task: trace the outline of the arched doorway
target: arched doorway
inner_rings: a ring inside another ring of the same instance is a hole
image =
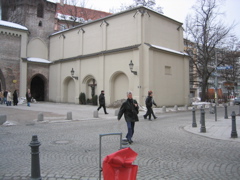
[[[111,79],[111,85],[112,83],[111,90],[111,95],[112,93],[111,99],[111,103],[118,100],[125,99],[126,99],[126,93],[129,89],[129,82],[128,78],[125,73],[120,72],[118,72],[114,74]]]
[[[35,101],[44,101],[45,97],[45,84],[43,78],[38,75],[37,75],[34,77],[33,78],[31,82],[31,93],[33,98],[37,100]]]
[[[74,80],[70,77],[68,77],[64,80],[63,87],[63,102],[68,103],[75,103],[75,84]]]
[[[82,84],[85,85],[86,90],[85,91],[86,95],[86,99],[90,99],[88,100],[92,99],[92,98],[95,94],[96,96],[98,92],[97,85],[97,83],[96,79],[91,75],[87,75],[89,76],[86,76],[83,80]]]

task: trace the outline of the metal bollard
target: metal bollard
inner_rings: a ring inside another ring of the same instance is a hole
[[[165,113],[166,113],[166,106],[163,106],[162,108],[162,112]]]
[[[44,121],[44,117],[42,112],[41,111],[38,115],[38,120],[36,121]]]
[[[201,109],[201,118],[200,122],[201,120],[201,125],[200,132],[206,132],[205,121],[205,111],[203,107]]]
[[[195,111],[196,111],[194,107],[192,109],[192,127],[197,127],[196,118],[196,116]]]
[[[215,117],[215,121],[217,121],[217,107],[216,103],[214,107]]]
[[[231,138],[237,138],[238,136],[236,128],[236,115],[234,110],[231,115],[232,117],[232,127]]]
[[[227,105],[225,104],[224,106],[225,110],[225,114],[224,118],[227,119],[228,119],[228,118]]]
[[[240,116],[240,103],[239,106],[239,112],[238,116]]]
[[[96,110],[93,112],[93,116],[94,118],[98,118],[99,117],[98,114],[98,110]]]
[[[31,176],[30,180],[42,180],[40,172],[40,168],[39,151],[39,147],[41,144],[38,140],[38,139],[37,135],[33,135],[32,138],[32,140],[29,145],[31,148]]]
[[[72,120],[72,112],[67,112],[67,116],[66,120]]]
[[[214,114],[215,113],[214,110],[213,105],[211,103],[209,106],[209,112],[210,114]]]

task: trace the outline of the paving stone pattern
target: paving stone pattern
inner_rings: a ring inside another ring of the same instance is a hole
[[[32,120],[29,122],[18,120],[17,125],[7,126],[0,126],[0,180],[22,180],[29,179],[31,175],[31,149],[28,144],[31,142],[32,135],[37,135],[38,139],[41,143],[40,150],[40,157],[41,175],[43,180],[98,180],[99,170],[99,134],[123,132],[124,137],[127,130],[125,120],[118,121],[114,115],[115,109],[109,109],[109,116],[99,112],[100,118],[92,118],[92,113],[95,107],[88,107],[89,111],[81,112],[85,119],[80,120],[81,114],[75,116],[75,120],[70,121],[40,122],[33,121],[37,118],[38,110],[36,110],[36,115],[32,116]],[[130,147],[138,153],[137,160],[133,163],[139,166],[137,177],[138,180],[160,180],[164,179],[183,180],[214,179],[223,180],[227,179],[236,180],[240,178],[240,143],[231,141],[222,140],[218,140],[194,134],[185,130],[184,127],[192,123],[192,115],[190,110],[181,112],[158,114],[158,119],[152,121],[144,120],[142,116],[144,112],[139,113],[140,120],[135,127],[134,142]],[[102,138],[102,159],[107,155],[118,150],[119,146],[119,136],[107,136]],[[14,120],[13,112],[24,113],[28,116],[30,110],[24,106],[16,108],[11,106],[8,113],[12,113],[11,120]],[[52,109],[52,115],[56,117],[57,111]],[[232,106],[231,110],[238,111],[238,107]],[[1,106],[0,111],[2,113],[7,110]],[[58,113],[58,118],[61,114],[65,114],[62,111]],[[219,116],[224,111],[219,109]],[[88,113],[91,119],[86,119]],[[48,107],[46,111],[51,111]],[[65,112],[69,112],[68,107]]]

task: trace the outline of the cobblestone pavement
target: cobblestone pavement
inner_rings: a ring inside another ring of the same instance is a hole
[[[101,109],[99,113],[100,118],[92,118],[92,112],[97,108],[92,106],[85,106],[62,104],[50,105],[52,104],[34,104],[29,108],[24,105],[16,107],[4,107],[0,105],[0,114],[7,114],[10,124],[6,126],[0,126],[0,180],[23,180],[28,179],[31,175],[31,150],[29,144],[33,135],[37,135],[38,139],[41,143],[40,150],[40,155],[41,175],[43,180],[98,180],[99,174],[99,134],[122,132],[124,136],[127,130],[125,120],[117,121],[114,113],[115,109],[108,109],[109,115],[104,115]],[[145,112],[140,112],[140,120],[135,127],[134,142],[130,147],[139,154],[134,163],[139,166],[137,180],[159,180],[164,179],[183,180],[212,179],[223,180],[227,179],[236,180],[240,178],[240,145],[239,141],[231,141],[214,139],[202,136],[186,131],[185,127],[192,123],[192,116],[191,111],[181,111],[161,114],[157,113],[158,119],[152,121],[144,120],[141,115]],[[118,150],[119,146],[119,137],[115,136],[107,136],[102,138],[102,159],[107,155]],[[38,112],[44,112],[45,120],[41,122],[36,121]],[[64,120],[65,115],[70,109],[73,113],[73,120]],[[238,111],[238,106],[231,106],[229,111]],[[218,115],[223,117],[223,109],[219,109]],[[206,118],[213,119],[213,115],[206,113]],[[196,118],[199,119],[199,113]]]

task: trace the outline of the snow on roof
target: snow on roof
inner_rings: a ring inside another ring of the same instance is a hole
[[[171,49],[163,47],[150,44],[145,43],[148,45],[157,49],[158,49],[170,52],[177,54],[183,55],[187,55],[188,57],[188,54],[187,53],[178,51]]]
[[[62,20],[73,21],[81,23],[85,23],[89,21],[91,21],[91,19],[89,20],[84,20],[84,18],[78,17],[68,15],[60,14],[62,13],[57,13],[56,15],[57,19]]]
[[[0,20],[0,26],[12,27],[13,28],[25,30],[28,30],[26,27],[19,24],[14,23],[6,21]]]
[[[56,3],[56,0],[46,0],[49,2]]]
[[[52,62],[45,59],[39,58],[29,57],[31,58],[27,58],[27,61],[33,62],[46,63],[50,63]]]

